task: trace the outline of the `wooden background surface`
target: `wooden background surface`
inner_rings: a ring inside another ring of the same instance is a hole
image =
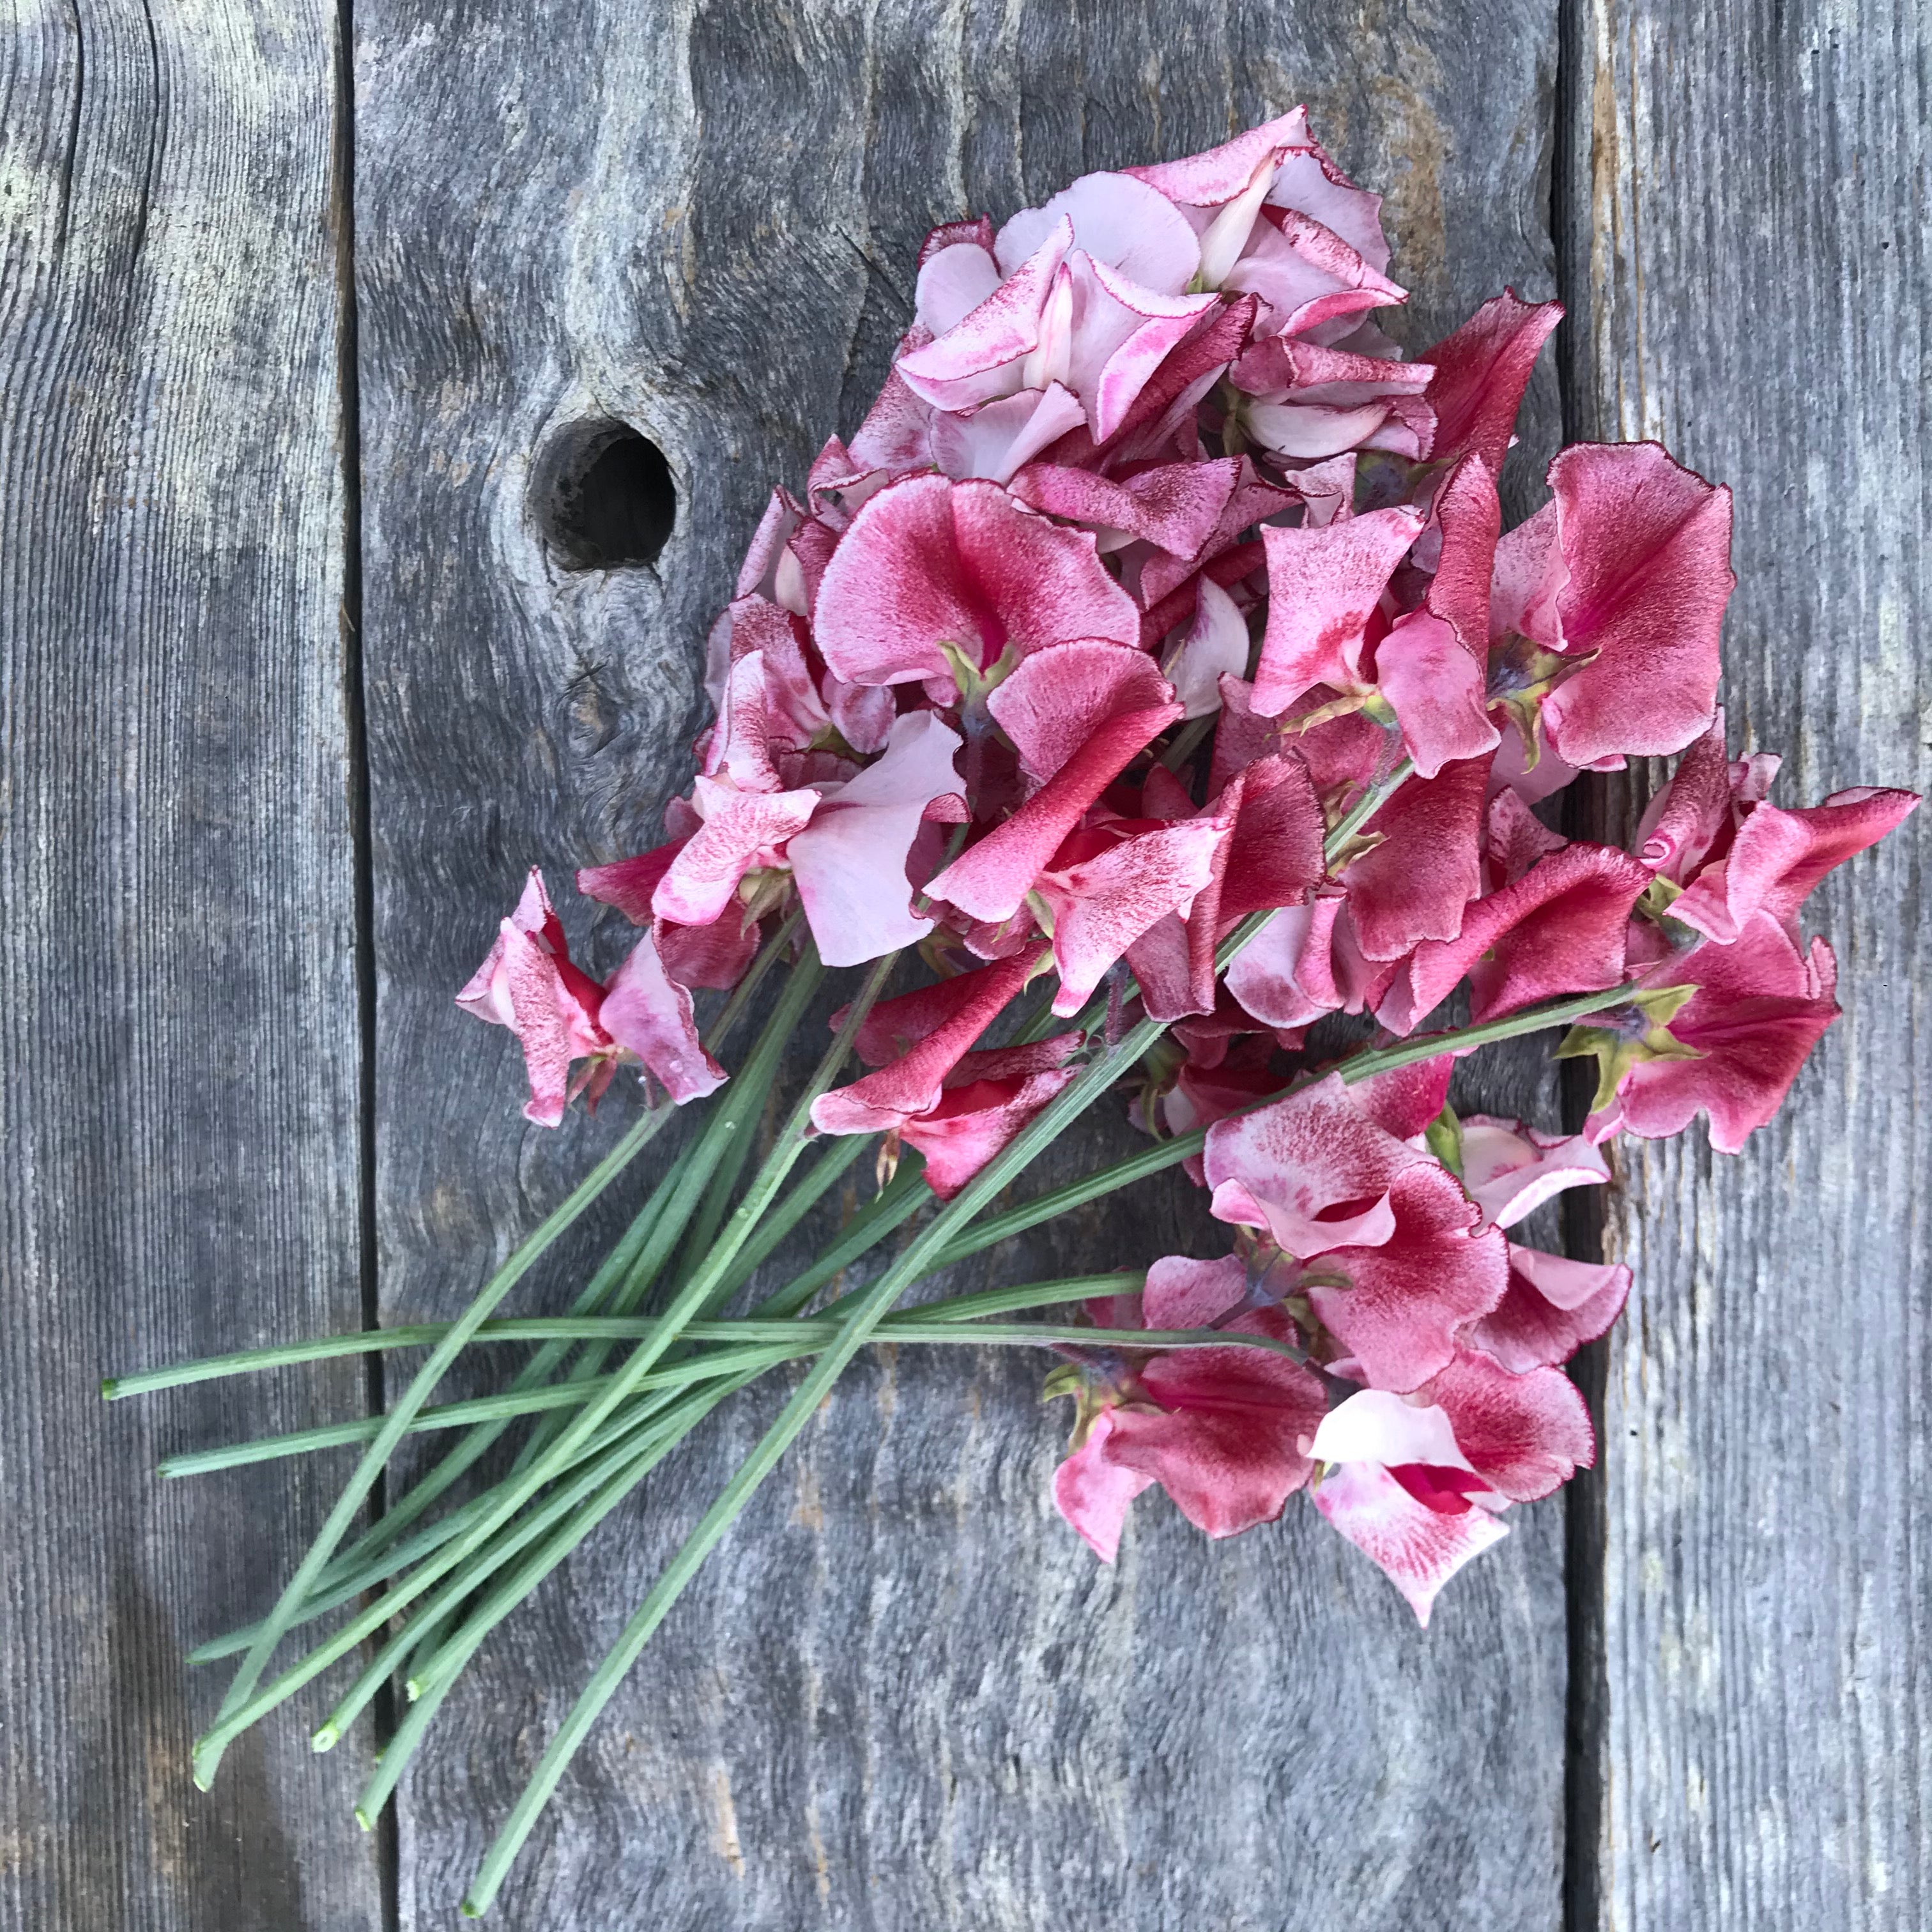
[[[570,868],[646,843],[686,776],[700,641],[770,483],[796,482],[823,434],[862,410],[908,314],[914,248],[928,225],[1036,200],[1084,170],[1187,152],[1305,98],[1340,158],[1387,195],[1413,346],[1507,281],[1573,319],[1546,364],[1511,481],[1520,513],[1563,436],[1658,436],[1738,493],[1726,694],[1735,732],[1786,753],[1787,802],[1856,782],[1925,786],[1932,743],[1922,642],[1928,105],[1924,22],[1909,0],[17,0],[0,48],[0,1928],[6,1932],[388,1932],[452,1923],[467,1870],[594,1658],[783,1387],[747,1400],[502,1633],[446,1707],[391,1821],[368,1839],[347,1816],[372,1746],[311,1756],[296,1716],[231,1752],[216,1791],[190,1786],[215,1677],[181,1652],[260,1607],[330,1492],[298,1465],[163,1486],[158,1454],[361,1412],[360,1370],[290,1372],[105,1411],[101,1372],[326,1329],[447,1312],[622,1124],[547,1134],[518,1118],[508,1038],[482,1034],[451,1005],[526,865]],[[1926,1232],[1916,1194],[1932,1160],[1919,820],[1820,896],[1848,1014],[1792,1104],[1736,1160],[1700,1138],[1625,1151],[1603,1234],[1640,1282],[1629,1318],[1580,1368],[1601,1404],[1605,1455],[1563,1503],[1523,1510],[1423,1636],[1383,1581],[1298,1507],[1279,1528],[1208,1546],[1145,1502],[1107,1572],[1052,1514],[1061,1418],[1036,1403],[1036,1367],[878,1352],[849,1379],[662,1634],[580,1760],[497,1912],[511,1927],[1916,1930],[1932,1919]],[[663,449],[677,486],[676,524],[654,566],[560,569],[545,533],[544,458],[586,422],[621,420]],[[976,1280],[1131,1263],[1185,1245],[1201,1226],[1178,1182],[1033,1237]],[[1480,1098],[1553,1120],[1561,1104],[1534,1051],[1488,1073]],[[1623,822],[1651,775],[1614,785],[1588,808]]]

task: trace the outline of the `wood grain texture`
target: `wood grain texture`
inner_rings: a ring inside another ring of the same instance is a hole
[[[1782,1114],[1736,1158],[1712,1155],[1702,1137],[1627,1149],[1611,1237],[1636,1270],[1637,1295],[1609,1352],[1598,1673],[1587,1727],[1604,1797],[1589,1866],[1598,1898],[1586,1923],[1643,1932],[1777,1925],[1916,1929],[1932,1918],[1922,1831],[1932,1807],[1932,1673],[1924,1638],[1932,1579],[1923,1531],[1932,1365],[1924,1302],[1932,1078],[1922,817],[1827,883],[1808,918],[1838,948],[1844,1016],[1814,1057]],[[1571,282],[1588,304],[1570,374],[1580,434],[1654,437],[1736,492],[1736,568],[1725,681],[1734,740],[1786,756],[1775,798],[1797,804],[1855,783],[1925,787],[1932,774],[1925,634],[1927,45],[1922,8],[1595,2],[1576,21]],[[1625,788],[1625,817],[1654,772]]]
[[[382,1923],[380,1875],[371,1845],[332,1827],[367,1760],[316,1760],[292,1729],[252,1736],[206,1798],[189,1784],[188,1743],[212,1714],[220,1680],[184,1672],[183,1648],[259,1611],[263,1579],[286,1570],[331,1496],[316,1469],[164,1488],[152,1472],[161,1451],[364,1410],[357,1372],[207,1386],[163,1403],[103,1407],[102,1374],[360,1320],[353,871],[340,611],[344,552],[332,181],[333,14],[298,2],[148,7],[92,0],[74,10],[26,5],[0,42],[0,703],[6,833],[0,847],[0,1925],[10,1932],[262,1932],[270,1927],[367,1932]]]
[[[520,7],[365,2],[357,8],[358,271],[365,464],[367,650],[379,972],[378,1133],[383,1318],[448,1310],[620,1126],[622,1111],[550,1136],[520,1122],[513,1048],[451,1006],[530,862],[567,872],[654,842],[663,800],[688,781],[700,642],[773,480],[797,482],[826,431],[854,426],[908,319],[914,248],[934,221],[1038,200],[1086,169],[1191,152],[1303,98],[1357,175],[1386,190],[1419,346],[1506,280],[1547,293],[1555,7],[1487,0],[1448,20],[1422,7],[848,4]],[[1118,1570],[1102,1570],[1052,1516],[1046,1484],[1065,1424],[1037,1408],[1038,1364],[898,1354],[856,1370],[679,1609],[581,1756],[499,1907],[508,1924],[1017,1928],[1059,1922],[1280,1928],[1420,1924],[1548,1928],[1558,1916],[1564,1671],[1559,1512],[1520,1511],[1510,1543],[1453,1591],[1426,1641],[1387,1584],[1298,1504],[1280,1528],[1210,1546],[1154,1498],[1142,1503]],[[739,1406],[495,1642],[454,1698],[402,1793],[402,1924],[439,1924],[571,1697],[671,1547],[784,1395],[778,1382]],[[544,553],[530,479],[554,435],[604,416],[630,422],[662,446],[679,478],[678,529],[654,568],[566,574]],[[970,1277],[1013,1280],[1210,1246],[1198,1198],[1177,1180],[1043,1232]],[[1552,1114],[1547,1078],[1518,1070],[1481,1097]],[[1534,399],[1526,456],[1554,447],[1554,378]],[[1126,1135],[1113,1125],[1058,1152],[1070,1173]],[[622,935],[604,930],[591,956],[608,966]]]

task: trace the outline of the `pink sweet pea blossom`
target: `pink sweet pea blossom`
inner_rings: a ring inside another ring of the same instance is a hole
[[[941,647],[949,646],[969,672],[988,672],[1000,662],[1072,640],[1098,639],[1137,648],[1141,627],[1135,606],[1098,560],[1092,536],[1053,522],[990,482],[961,482],[928,475],[893,484],[866,502],[838,544],[820,583],[814,622],[818,644],[833,674],[854,685],[890,685],[921,680],[949,703],[956,692],[956,664]]]
[[[1518,412],[1540,348],[1564,314],[1560,303],[1525,304],[1510,290],[1484,304],[1468,321],[1426,352],[1420,360],[1433,371],[1425,397],[1436,420],[1430,455],[1436,461],[1450,461],[1468,452],[1480,458],[1492,478],[1500,477]]]
[[[1479,454],[1462,459],[1436,494],[1435,512],[1441,538],[1438,562],[1420,608],[1397,618],[1376,650],[1375,677],[1381,694],[1394,710],[1418,775],[1432,778],[1450,760],[1480,757],[1497,747],[1500,734],[1488,715],[1486,683],[1490,619],[1490,587],[1501,516],[1493,476]]]
[[[1456,1570],[1506,1533],[1495,1515],[1508,1503],[1546,1496],[1594,1459],[1594,1441],[1582,1396],[1562,1373],[1546,1367],[1514,1376],[1484,1355],[1464,1350],[1409,1399],[1371,1389],[1346,1399],[1325,1417],[1310,1446],[1314,1460],[1326,1466],[1314,1492],[1318,1508],[1333,1526],[1372,1558],[1402,1592],[1426,1628],[1436,1594]]]
[[[930,893],[980,921],[1000,922],[1012,918],[1088,808],[1134,756],[1180,713],[1171,688],[1144,653],[1102,642],[1084,641],[1051,646],[1023,661],[986,699],[986,710],[1018,748],[1023,776],[1034,788],[1018,812],[991,830],[931,882]]]
[[[1348,1399],[1326,1415],[1312,1439],[1311,1454],[1324,1468],[1313,1494],[1317,1508],[1331,1526],[1371,1558],[1396,1586],[1426,1628],[1436,1595],[1458,1569],[1508,1533],[1495,1515],[1506,1500],[1482,1479],[1459,1445],[1448,1415],[1435,1405],[1415,1406],[1384,1390],[1366,1390]]]
[[[1606,1012],[1574,1029],[1558,1052],[1566,1055],[1594,1054],[1604,1072],[1588,1132],[1600,1140],[1620,1130],[1648,1139],[1679,1133],[1700,1111],[1708,1116],[1712,1144],[1723,1152],[1738,1153],[1748,1134],[1770,1120],[1817,1041],[1838,1015],[1835,957],[1822,938],[1803,952],[1771,912],[1752,914],[1730,944],[1706,944],[1663,962],[1647,975],[1653,1002]]]
[[[1398,1392],[1415,1388],[1453,1358],[1457,1328],[1496,1306],[1506,1288],[1505,1246],[1499,1232],[1479,1226],[1480,1214],[1446,1168],[1375,1124],[1334,1074],[1281,1101],[1210,1129],[1204,1165],[1216,1218],[1258,1229],[1283,1253],[1305,1265],[1307,1295],[1315,1312],[1348,1354],[1337,1371]]]
[[[1576,445],[1558,454],[1547,472],[1555,499],[1499,542],[1492,610],[1502,665],[1492,692],[1507,696],[1556,679],[1540,707],[1550,747],[1576,766],[1681,750],[1708,727],[1714,711],[1721,618],[1735,579],[1729,565],[1731,495],[1676,464],[1658,444]],[[1519,647],[1525,641],[1562,661],[1551,666],[1527,660]]]
[[[898,1131],[901,1138],[925,1156],[924,1178],[933,1193],[941,1200],[949,1200],[1075,1078],[1078,1071],[1064,1064],[1083,1041],[1075,1032],[1024,1046],[969,1052],[944,1076],[938,1102],[923,1112],[908,1115]]]
[[[1541,860],[1514,883],[1468,905],[1454,939],[1425,940],[1409,956],[1376,1010],[1384,1025],[1400,1035],[1414,1030],[1468,974],[1472,988],[1471,1019],[1477,1023],[1563,994],[1607,990],[1626,978],[1626,938],[1632,909],[1651,878],[1642,864],[1615,848],[1576,842]]]
[[[1509,1244],[1509,1282],[1502,1303],[1462,1331],[1466,1344],[1486,1354],[1511,1373],[1522,1374],[1540,1366],[1558,1366],[1570,1360],[1580,1347],[1608,1332],[1624,1307],[1630,1286],[1630,1270],[1624,1264],[1589,1263]]]
[[[1105,1562],[1113,1562],[1127,1507],[1142,1489],[1157,1480],[1189,1520],[1214,1538],[1229,1536],[1279,1516],[1288,1496],[1306,1482],[1311,1466],[1306,1445],[1322,1419],[1326,1399],[1318,1376],[1279,1353],[1236,1345],[1156,1353],[1122,1370],[1099,1397],[1100,1409],[1055,1476],[1055,1499],[1063,1514]],[[1168,1256],[1150,1268],[1138,1310],[1127,1297],[1096,1305],[1103,1326],[1173,1329],[1216,1327],[1292,1342],[1293,1324],[1275,1307],[1249,1306],[1247,1270],[1238,1256],[1206,1262]]]
[[[584,1091],[594,1100],[607,1088],[620,1052],[640,1060],[679,1102],[712,1092],[727,1077],[698,1041],[688,993],[666,976],[649,935],[644,935],[606,988],[572,963],[562,929],[546,893],[540,872],[532,868],[516,910],[504,920],[489,956],[457,996],[458,1004],[476,1016],[513,1031],[524,1052],[531,1096],[524,1112],[536,1124],[559,1125],[569,1100]],[[573,1080],[570,1067],[580,1060],[590,1063]]]
[[[1270,586],[1269,614],[1250,701],[1256,712],[1276,716],[1318,685],[1344,694],[1366,689],[1370,682],[1364,664],[1370,625],[1394,572],[1422,530],[1421,514],[1410,507],[1400,506],[1364,513],[1324,526],[1264,527]]]

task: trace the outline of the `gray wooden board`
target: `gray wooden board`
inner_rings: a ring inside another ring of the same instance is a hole
[[[326,12],[279,2],[18,8],[0,50],[0,724],[6,818],[0,854],[0,1925],[10,1932],[376,1928],[382,1921],[376,1851],[336,1822],[368,1765],[366,1745],[318,1761],[295,1728],[262,1732],[236,1749],[212,1796],[189,1785],[188,1742],[212,1714],[220,1680],[184,1671],[184,1648],[255,1613],[331,1498],[333,1470],[292,1468],[165,1488],[152,1474],[160,1452],[361,1411],[358,1371],[209,1386],[184,1399],[106,1409],[97,1391],[103,1373],[358,1322],[358,1034],[341,598],[344,555],[332,178],[334,22]]]
[[[1190,152],[1302,98],[1358,176],[1387,191],[1418,347],[1506,281],[1548,293],[1555,6],[1484,3],[1450,27],[1430,11],[1196,4],[400,8],[357,8],[358,192],[367,659],[378,968],[378,1194],[384,1319],[448,1312],[620,1126],[626,1102],[552,1136],[520,1122],[514,1048],[450,1005],[532,860],[563,886],[572,867],[652,843],[663,800],[687,782],[700,640],[772,481],[797,482],[827,430],[854,426],[907,318],[915,245],[935,220],[1038,200],[1085,169]],[[1037,1406],[1038,1363],[898,1354],[855,1370],[673,1618],[596,1733],[503,1896],[508,1924],[1026,1928],[1059,1921],[1270,1928],[1424,1923],[1547,1928],[1558,1914],[1564,1676],[1560,1505],[1517,1512],[1510,1541],[1452,1590],[1426,1640],[1387,1583],[1296,1502],[1282,1526],[1216,1546],[1145,1498],[1117,1571],[1102,1570],[1053,1515],[1046,1488],[1065,1419]],[[494,1642],[451,1702],[402,1793],[401,1923],[440,1924],[574,1693],[664,1559],[785,1393],[778,1377],[725,1416]],[[528,499],[533,464],[570,424],[613,416],[658,442],[678,476],[678,529],[655,568],[566,574],[547,559]],[[974,1282],[1214,1250],[1198,1198],[1179,1180],[1100,1207],[969,1271]],[[1554,1117],[1555,1088],[1529,1058],[1483,1096]],[[1078,1172],[1126,1134],[1100,1125],[1055,1152],[1056,1172]],[[1526,456],[1554,447],[1555,381],[1546,371],[1533,398]],[[623,935],[605,928],[591,956],[608,965]],[[568,1292],[561,1270],[528,1304]]]
[[[1586,1858],[1605,1924],[1640,1932],[1783,1925],[1908,1930],[1932,1921],[1923,1833],[1932,1803],[1925,1510],[1932,1360],[1924,1306],[1928,1243],[1920,1196],[1932,1162],[1923,868],[1931,831],[1923,814],[1819,892],[1809,919],[1838,948],[1844,1016],[1813,1058],[1784,1114],[1736,1159],[1712,1154],[1702,1137],[1626,1149],[1610,1234],[1636,1270],[1637,1295],[1608,1353],[1606,1477],[1595,1502],[1604,1565],[1585,1733],[1603,1796]],[[1925,788],[1931,773],[1925,584],[1927,50],[1922,8],[1598,2],[1577,9],[1568,197],[1577,210],[1570,276],[1588,311],[1573,340],[1574,434],[1655,437],[1736,491],[1736,568],[1725,688],[1735,739],[1786,755],[1776,797],[1796,804],[1857,782]]]

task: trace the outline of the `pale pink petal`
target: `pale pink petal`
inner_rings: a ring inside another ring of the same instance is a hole
[[[1246,622],[1228,593],[1204,574],[1198,578],[1196,616],[1164,668],[1187,719],[1209,715],[1221,708],[1220,681],[1223,674],[1240,677],[1246,670],[1250,644]]]
[[[1312,146],[1305,107],[1298,106],[1213,148],[1180,160],[1134,166],[1124,171],[1178,204],[1214,208],[1242,194],[1263,159],[1278,159],[1285,150]]]
[[[1342,1005],[1342,994],[1335,985],[1332,963],[1333,930],[1346,896],[1340,892],[1316,893],[1304,904],[1280,910],[1235,957],[1226,971],[1227,986],[1247,1011],[1270,1027],[1285,1029],[1305,1026]]]
[[[1009,274],[1042,248],[1063,219],[1070,221],[1074,242],[1090,256],[1152,290],[1174,296],[1186,288],[1199,267],[1199,250],[1193,230],[1166,196],[1128,175],[1099,172],[1081,177],[1040,208],[1022,211],[1001,226],[994,245],[1000,264]]]
[[[993,295],[1004,279],[992,250],[973,240],[947,244],[925,257],[917,272],[916,310],[918,321],[935,338],[944,335]]]
[[[1608,1183],[1610,1168],[1597,1148],[1583,1136],[1549,1138],[1522,1132],[1520,1124],[1478,1114],[1466,1117],[1462,1122],[1462,1168],[1464,1187],[1490,1225],[1507,1229],[1558,1193],[1574,1186]]]
[[[1008,277],[988,296],[942,335],[899,356],[894,373],[912,393],[936,408],[962,410],[1024,386],[1020,366],[1039,344],[1042,315],[1073,236],[1070,223],[1049,220],[1040,231],[1038,242],[1027,259],[1008,263]]]
[[[1359,448],[1381,428],[1390,413],[1387,401],[1376,400],[1342,407],[1298,400],[1252,402],[1241,412],[1241,418],[1257,444],[1277,456],[1293,461],[1320,460]]]
[[[978,477],[1005,484],[1042,449],[1086,420],[1080,398],[1056,382],[1043,390],[1025,389],[987,403],[962,416],[940,412],[932,417],[928,432],[933,460],[944,474],[957,480]]]
[[[1366,1462],[1390,1466],[1414,1465],[1475,1470],[1460,1447],[1449,1417],[1442,1408],[1382,1390],[1364,1390],[1348,1396],[1326,1414],[1312,1437],[1310,1453],[1316,1461],[1331,1465]]]
[[[599,1017],[615,1043],[634,1054],[678,1104],[707,1095],[724,1084],[729,1076],[702,1046],[695,1027],[692,999],[686,987],[668,977],[650,934],[646,932],[608,984]]]
[[[808,826],[791,838],[787,853],[820,956],[828,967],[855,965],[917,941],[932,929],[933,920],[912,913],[907,861],[922,820],[935,801],[951,797],[963,815],[964,806],[954,760],[962,740],[933,712],[920,711],[896,718],[884,755],[846,784],[828,791]]]
[[[1472,1558],[1508,1534],[1507,1528],[1486,1510],[1469,1505],[1450,1514],[1430,1508],[1404,1488],[1384,1467],[1359,1462],[1334,1468],[1314,1491],[1316,1506],[1333,1527],[1375,1562],[1402,1594],[1426,1629],[1436,1595],[1452,1576]]]

